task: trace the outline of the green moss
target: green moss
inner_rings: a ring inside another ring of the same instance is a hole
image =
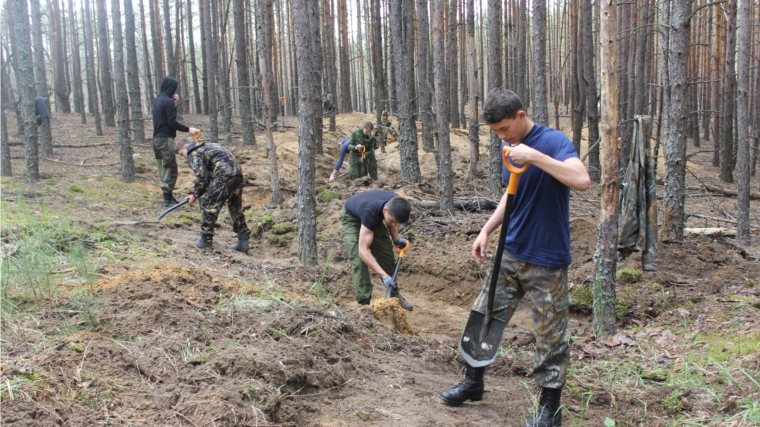
[[[80,193],[84,192],[83,191],[82,189],[79,185],[75,184],[72,184],[69,186],[69,190],[73,192]]]
[[[760,351],[760,332],[756,332],[744,335],[738,335],[734,332],[705,335],[701,334],[694,338],[695,342],[704,342],[706,347],[703,354],[693,354],[689,356],[689,360],[694,361],[702,361],[706,362],[712,360],[720,362],[731,360],[750,354],[754,354]]]
[[[340,198],[340,194],[338,192],[334,191],[326,191],[322,196],[323,200],[328,204],[331,200]]]
[[[663,399],[662,404],[663,407],[668,410],[668,412],[675,414],[683,411],[683,403],[681,399],[683,395],[682,391],[678,389],[672,391],[670,395]]]
[[[639,282],[643,280],[643,274],[641,270],[633,268],[624,268],[617,271],[616,276],[616,280],[620,280],[622,279],[624,283],[635,283]]]
[[[749,278],[745,281],[744,286],[744,287],[751,288],[755,286],[755,282],[753,279]]]
[[[140,164],[136,164],[134,167],[134,172],[140,174],[144,173],[146,172],[146,168],[144,165]]]
[[[292,236],[286,235],[272,235],[268,237],[270,244],[278,246],[285,246],[292,240]]]
[[[281,235],[286,234],[294,230],[294,229],[293,225],[289,222],[284,222],[282,223],[276,224],[272,226],[271,231],[276,235]]]
[[[83,345],[80,343],[72,343],[71,345],[71,349],[76,352],[78,353],[82,353],[84,350]]]
[[[51,178],[46,181],[46,185],[49,186],[54,186],[58,183],[57,182],[56,180]]]
[[[592,290],[590,286],[586,284],[581,284],[575,286],[570,292],[570,307],[576,310],[584,313],[588,313],[592,311],[593,303],[593,299]]]

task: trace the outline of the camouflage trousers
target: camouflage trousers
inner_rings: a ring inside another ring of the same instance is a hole
[[[376,145],[375,149],[380,148],[381,152],[384,153],[386,152],[387,139],[385,138],[376,137]]]
[[[359,233],[361,226],[361,222],[343,209],[341,216],[344,243],[347,255],[351,262],[352,268],[352,277],[355,290],[356,301],[360,304],[370,304],[373,288],[369,268],[359,256]],[[381,268],[389,274],[392,274],[395,268],[395,259],[391,237],[386,225],[382,223],[375,229],[373,241],[370,247],[370,251],[377,261]]]
[[[216,177],[212,179],[206,191],[200,199],[200,210],[203,221],[200,232],[204,235],[213,235],[216,222],[220,211],[226,201],[228,209],[233,222],[233,231],[238,234],[249,232],[242,209],[243,177],[239,175],[230,177]]]
[[[508,323],[522,298],[527,294],[532,303],[534,332],[536,340],[533,375],[539,386],[547,388],[559,388],[564,386],[566,370],[570,359],[568,340],[566,333],[568,317],[569,299],[567,285],[567,267],[559,268],[550,268],[519,261],[505,248],[498,274],[497,286],[494,301],[494,316]],[[485,284],[481,293],[472,309],[485,314],[487,306],[488,290],[490,279]]]
[[[349,158],[349,170],[350,174],[349,179],[354,180],[369,175],[373,180],[378,180],[377,163],[374,150],[365,151],[365,159],[362,160],[360,153],[355,152],[351,152]]]
[[[153,143],[154,155],[160,178],[160,187],[165,194],[174,190],[178,174],[178,168],[176,158],[174,151],[174,138],[164,137],[153,138]]]

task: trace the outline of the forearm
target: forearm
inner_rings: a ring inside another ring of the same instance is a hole
[[[590,178],[583,164],[579,159],[575,158],[568,159],[564,161],[560,161],[542,153],[538,153],[531,162],[533,167],[538,167],[552,176],[565,185],[575,190],[584,191],[590,186]]]
[[[360,245],[359,251],[359,255],[363,262],[367,265],[369,269],[377,274],[382,278],[384,278],[389,275],[382,269],[377,261],[368,248],[362,248]]]
[[[503,221],[504,211],[506,207],[507,193],[505,192],[501,199],[499,204],[496,209],[492,215],[483,227],[481,231],[481,234],[485,233],[487,237],[488,236],[501,225]]]

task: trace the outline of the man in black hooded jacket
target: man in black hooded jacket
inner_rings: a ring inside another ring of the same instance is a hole
[[[174,140],[177,131],[188,132],[192,135],[196,135],[200,131],[195,128],[186,126],[176,121],[176,105],[179,99],[176,93],[178,81],[170,77],[165,77],[162,82],[160,92],[154,101],[153,112],[153,148],[160,179],[160,184],[163,194],[165,208],[171,207],[179,203],[172,194],[177,180],[178,170],[174,148],[175,144]]]

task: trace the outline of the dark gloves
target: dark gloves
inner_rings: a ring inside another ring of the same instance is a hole
[[[393,279],[389,274],[388,276],[387,276],[383,279],[383,283],[387,291],[388,290],[393,289],[397,289],[397,285]]]

